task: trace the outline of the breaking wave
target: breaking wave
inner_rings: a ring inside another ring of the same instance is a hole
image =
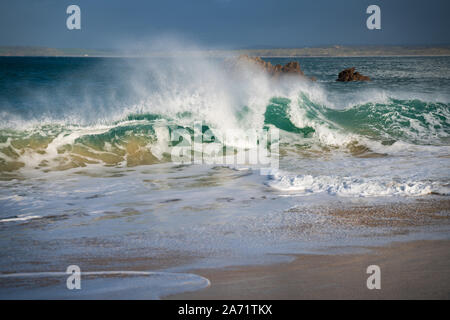
[[[301,92],[296,102],[284,97],[271,98],[261,115],[254,115],[248,106],[244,106],[233,115],[235,122],[243,124],[250,118],[264,118],[257,129],[261,130],[265,126],[272,126],[281,130],[281,143],[285,148],[293,145],[352,148],[356,145],[367,151],[377,143],[380,152],[386,146],[385,150],[398,141],[414,145],[431,145],[444,146],[448,144],[450,132],[449,107],[443,103],[429,103],[418,100],[402,100],[390,99],[385,103],[368,103],[341,110],[331,108],[312,102],[307,93]],[[216,125],[220,122],[212,123],[205,122],[203,118],[190,112],[181,112],[172,118],[162,114],[138,113],[128,115],[125,119],[106,125],[83,126],[79,125],[53,124],[38,125],[24,130],[5,128],[0,130],[0,170],[5,171],[15,170],[24,166],[44,168],[49,166],[62,169],[98,163],[111,166],[118,165],[132,166],[170,161],[170,132],[175,128],[190,128],[189,124],[195,121],[203,121],[204,127],[218,133],[229,128]],[[232,130],[237,130],[237,135],[249,128],[241,127],[237,129],[233,125]]]
[[[271,127],[280,129],[280,150],[293,149],[346,150],[358,155],[372,152],[385,153],[392,152],[395,145],[430,146],[448,146],[450,139],[449,104],[441,102],[430,102],[417,99],[406,100],[388,96],[380,100],[368,98],[344,108],[332,102],[332,94],[327,92],[321,84],[294,78],[274,80],[257,70],[243,69],[236,72],[227,72],[221,63],[200,59],[189,63],[174,60],[169,64],[148,63],[133,67],[132,75],[128,75],[127,85],[129,98],[114,99],[106,98],[100,103],[95,99],[84,99],[85,104],[73,106],[71,99],[60,98],[61,90],[55,89],[55,99],[47,99],[48,104],[58,104],[57,112],[44,112],[30,102],[30,111],[24,115],[3,111],[0,126],[0,172],[13,171],[23,168],[53,169],[60,170],[97,164],[109,166],[135,166],[170,161],[170,133],[177,128],[190,129],[194,122],[202,122],[204,131],[210,129],[217,138],[226,131],[232,131],[236,142],[249,131]],[[115,95],[102,93],[107,98]],[[89,96],[99,96],[93,92]]]

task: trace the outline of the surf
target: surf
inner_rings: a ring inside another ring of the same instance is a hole
[[[271,79],[264,71],[244,66],[233,72],[226,69],[222,60],[202,58],[181,59],[172,57],[167,59],[109,60],[88,60],[93,74],[86,85],[79,81],[71,91],[62,83],[45,90],[39,82],[30,88],[27,94],[17,99],[2,97],[2,119],[0,123],[0,172],[64,170],[90,166],[131,167],[171,162],[171,151],[175,146],[170,135],[178,129],[187,130],[190,141],[196,138],[194,123],[201,123],[201,135],[208,131],[211,138],[219,139],[227,132],[233,132],[233,137],[226,142],[230,148],[246,145],[246,132],[273,128],[279,130],[280,157],[294,154],[297,159],[316,157],[335,157],[344,154],[355,157],[379,157],[400,154],[406,150],[424,151],[432,149],[444,153],[448,151],[450,130],[448,102],[429,99],[425,96],[391,92],[379,88],[367,89],[356,83],[352,92],[334,82],[313,82],[298,78]],[[69,59],[71,64],[78,64],[85,69],[87,62]],[[92,90],[92,84],[100,87],[101,91]],[[38,64],[47,63],[37,59]]]
[[[254,114],[255,111],[245,106],[237,110],[233,115],[242,126],[237,132],[235,142],[239,145],[239,137],[246,130],[261,130],[268,127],[280,129],[280,142],[283,149],[339,148],[338,149],[376,151],[380,152],[393,150],[392,146],[401,143],[419,146],[447,146],[449,141],[450,127],[448,120],[449,107],[443,103],[432,103],[416,100],[401,100],[389,98],[386,103],[367,103],[340,110],[331,108],[312,101],[307,92],[301,91],[295,101],[285,97],[276,97],[270,98],[265,108],[261,110],[261,114]],[[13,171],[24,167],[40,169],[51,168],[59,170],[96,164],[108,166],[131,166],[152,164],[171,161],[170,156],[171,144],[170,133],[178,128],[190,130],[192,141],[194,137],[191,123],[200,122],[204,124],[204,131],[210,130],[213,136],[219,136],[229,129],[236,130],[235,126],[217,125],[217,121],[206,122],[204,115],[178,112],[173,118],[164,114],[144,113],[136,113],[130,114],[120,121],[115,121],[108,125],[95,125],[91,126],[48,124],[33,127],[25,130],[7,129],[0,129],[0,171]],[[258,126],[254,122],[246,119],[264,118]],[[214,117],[214,113],[207,116]]]

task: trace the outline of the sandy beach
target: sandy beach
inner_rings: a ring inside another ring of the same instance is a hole
[[[295,260],[289,263],[267,265],[195,270],[191,272],[209,279],[211,283],[209,287],[199,291],[169,296],[165,299],[450,299],[450,240],[417,240],[404,242],[395,241],[384,246],[365,248],[364,252],[345,254],[311,254],[295,255]],[[445,199],[419,200],[412,203],[398,203],[369,206],[354,206],[332,209],[327,213],[331,216],[337,218],[340,224],[364,227],[373,232],[373,228],[389,228],[391,235],[398,233],[410,233],[414,227],[439,226],[448,225],[448,215],[449,201]],[[369,290],[365,284],[370,275],[365,272],[369,265],[378,265],[381,270],[381,290]]]
[[[216,270],[198,270],[194,272],[211,280],[211,286],[199,291],[169,296],[165,299],[450,299],[450,240],[441,241],[416,241],[405,243],[397,243],[384,247],[376,248],[367,253],[361,254],[335,255],[298,255],[293,262],[285,264],[231,268]],[[367,266],[377,264],[381,270],[381,289],[367,290],[366,281],[369,275],[365,273]]]
[[[190,262],[194,265],[197,257],[177,252],[163,252],[155,257],[145,248],[128,252],[127,256],[115,255],[109,257],[96,255],[77,258],[87,276],[83,276],[83,290],[74,293],[65,288],[66,273],[62,272],[71,260],[58,259],[53,266],[45,269],[39,264],[28,272],[45,271],[61,271],[57,274],[29,277],[5,277],[0,279],[1,296],[8,299],[24,297],[78,299],[180,299],[184,300],[199,299],[411,299],[450,299],[450,242],[448,238],[449,202],[445,197],[432,197],[427,200],[423,198],[410,202],[373,205],[338,205],[334,208],[316,208],[316,213],[329,226],[343,230],[351,228],[363,231],[348,246],[337,242],[327,248],[301,254],[291,251],[265,254],[274,258],[272,263],[260,264],[236,265],[224,268],[219,266],[182,268],[176,271],[168,269],[172,266],[183,266]],[[381,271],[381,289],[369,290],[366,285],[369,275],[366,271],[369,265],[378,265]],[[312,225],[297,225],[287,224],[278,234],[297,233],[313,234],[324,229],[317,229]],[[144,274],[132,276],[123,274],[106,274],[118,270],[129,272],[163,271],[163,274]],[[113,246],[117,244],[90,240],[85,246]],[[294,208],[285,214],[300,215],[301,208]],[[89,275],[89,271],[105,271],[105,274]],[[81,244],[73,241],[70,245]]]

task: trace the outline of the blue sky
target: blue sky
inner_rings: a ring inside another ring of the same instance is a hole
[[[450,43],[450,21],[449,17],[450,1],[446,0],[272,0],[75,0],[0,0],[0,45],[20,45],[45,46],[63,48],[116,48],[133,43],[147,43],[158,37],[170,35],[212,48],[292,47],[331,45],[378,45],[382,44],[395,45],[433,45]],[[71,3],[81,7],[82,29],[69,31],[66,27],[66,9]],[[366,8],[372,4],[380,5],[381,11],[381,30],[367,30],[366,25]]]

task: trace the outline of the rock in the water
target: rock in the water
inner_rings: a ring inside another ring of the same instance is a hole
[[[300,67],[299,63],[295,61],[291,61],[283,66],[279,64],[275,65],[275,66],[270,63],[263,60],[259,57],[251,57],[247,55],[242,55],[235,59],[228,62],[235,68],[240,68],[244,64],[251,65],[255,65],[259,67],[269,74],[270,76],[274,77],[278,77],[282,75],[294,75],[304,77],[315,82],[315,78],[310,78],[306,77]]]
[[[282,67],[281,70],[282,72],[287,73],[296,73],[302,75],[304,75],[303,71],[300,68],[300,64],[297,62],[291,61],[293,62],[289,62]]]
[[[336,81],[346,82],[353,81],[371,81],[370,77],[366,76],[363,75],[357,72],[355,72],[355,67],[354,67],[343,70],[339,73],[338,78]]]

